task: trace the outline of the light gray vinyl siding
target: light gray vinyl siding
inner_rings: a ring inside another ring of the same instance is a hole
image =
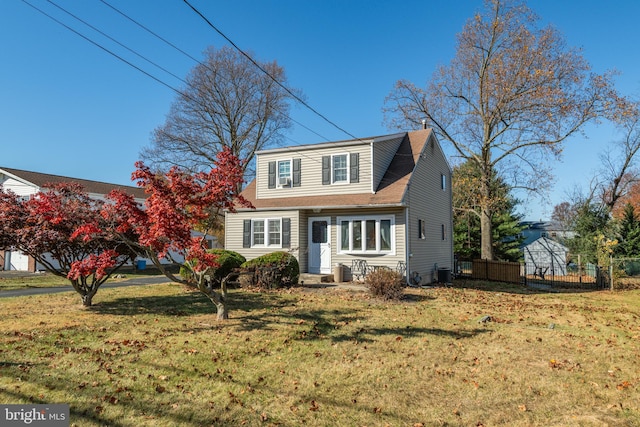
[[[314,150],[306,150],[286,152],[277,151],[272,153],[267,151],[257,154],[256,191],[256,198],[261,199],[336,194],[354,194],[371,192],[371,167],[372,163],[370,143],[359,143],[354,145],[344,146],[337,146],[331,145],[325,148],[318,147]],[[327,185],[322,185],[322,157],[340,154],[350,155],[352,153],[359,153],[359,182]],[[299,187],[278,188],[268,189],[268,168],[269,162],[292,159],[301,159],[301,182]]]
[[[429,282],[437,279],[437,269],[442,268],[453,269],[452,197],[451,188],[451,170],[439,146],[433,137],[425,146],[422,157],[418,163],[412,177],[406,200],[409,207],[409,222],[408,227],[410,260],[408,275],[415,271],[422,277],[422,283]],[[421,239],[419,235],[418,226],[419,219],[425,221],[426,239]],[[444,173],[446,180],[446,189],[442,189],[441,178]],[[442,224],[446,230],[445,240],[442,240]]]
[[[374,141],[373,146],[373,164],[372,189],[377,189],[381,181],[393,159],[398,149],[404,138],[405,133],[400,136],[395,138],[378,141]]]
[[[225,213],[225,249],[234,251],[240,253],[248,260],[252,259],[270,252],[279,251],[284,251],[292,253],[300,262],[299,239],[299,213],[296,209],[291,211],[246,211],[234,213]],[[260,219],[263,218],[289,218],[291,222],[291,243],[289,248],[271,247],[247,248],[243,247],[243,221],[246,219]]]

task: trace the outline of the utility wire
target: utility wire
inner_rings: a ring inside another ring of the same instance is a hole
[[[114,6],[110,4],[105,0],[99,0],[104,4],[131,22],[138,26],[176,50],[192,60],[193,61],[205,67],[211,71],[214,72],[208,64],[202,62],[166,39],[120,10]],[[329,139],[289,116],[288,118],[301,127],[323,139],[329,142]],[[275,80],[250,58],[249,59],[273,80]],[[286,87],[287,92],[291,93]],[[283,86],[276,81],[281,87]]]
[[[110,40],[142,59],[170,75],[186,84],[188,84],[184,79],[180,77],[149,59],[132,49],[105,33],[99,29],[80,18],[57,4],[51,0],[46,0],[46,1],[65,13],[69,15]]]
[[[150,29],[139,22],[130,17],[126,14],[120,10],[110,4],[104,0],[99,0],[104,4],[125,18],[143,29],[154,36],[170,46],[192,60],[197,63],[203,64],[200,61],[185,51],[181,49],[174,44],[164,38]]]
[[[21,1],[60,25],[84,39],[90,43],[111,55],[142,73],[152,79],[180,95],[193,99],[187,95],[175,88],[132,63],[103,46],[57,19],[51,15],[25,0],[21,0]]]
[[[198,102],[197,100],[147,72],[79,32],[42,10],[25,0],[23,2],[49,18],[55,22],[123,62],[139,71],[178,94],[194,102]],[[152,61],[103,32],[94,26],[88,23],[77,16],[66,10],[51,0],[45,0],[51,4],[94,30],[109,39],[151,64],[189,86],[191,86],[188,82],[163,67]],[[192,59],[196,62],[210,69],[207,64],[201,62],[168,41],[132,19],[112,6],[101,0],[105,4],[171,46]],[[288,116],[293,122],[322,138],[328,141],[327,138],[314,131],[303,124]]]
[[[279,86],[292,96],[296,100],[315,114],[342,132],[348,135],[353,139],[358,140],[358,138],[339,126],[322,114],[316,110],[280,82],[261,66],[252,58],[241,49],[228,37],[220,30],[187,0],[182,0],[212,28],[219,34],[237,50]]]

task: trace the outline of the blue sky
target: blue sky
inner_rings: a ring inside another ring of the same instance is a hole
[[[141,148],[149,144],[152,130],[162,124],[176,93],[49,19],[20,0],[0,0],[0,166],[130,185],[130,175]],[[355,136],[364,137],[388,133],[381,110],[386,97],[398,79],[407,79],[423,86],[438,65],[448,63],[454,54],[455,38],[467,19],[482,7],[482,0],[431,1],[327,0],[236,0],[220,1],[190,0],[206,17],[241,48],[253,52],[260,61],[276,60],[285,70],[291,87],[301,89],[312,107]],[[579,47],[596,72],[618,69],[617,86],[623,94],[637,96],[640,89],[640,33],[637,28],[640,2],[633,0],[606,2],[591,0],[529,0],[529,5],[545,23],[552,23],[565,35],[568,45]],[[227,42],[180,0],[104,0],[198,59],[207,46],[221,47]],[[548,219],[553,205],[563,201],[576,184],[586,188],[598,168],[598,156],[617,136],[614,128],[606,123],[585,128],[586,136],[578,135],[566,142],[563,160],[552,165],[557,184],[548,190],[549,200],[529,199],[519,208],[527,220]],[[52,0],[58,5],[182,78],[196,63],[123,18],[99,0]],[[183,84],[77,21],[46,0],[26,0],[176,89]],[[315,133],[297,125],[288,135],[287,144],[304,144],[350,138],[300,105],[293,105],[290,116]]]

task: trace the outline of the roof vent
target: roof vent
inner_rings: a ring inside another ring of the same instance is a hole
[[[426,130],[427,128],[427,123],[426,119],[423,119],[422,122],[422,129]]]

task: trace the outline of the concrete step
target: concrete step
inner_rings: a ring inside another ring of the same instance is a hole
[[[329,283],[333,282],[333,274],[321,274],[301,273],[299,277],[299,283],[303,284],[314,284]]]

